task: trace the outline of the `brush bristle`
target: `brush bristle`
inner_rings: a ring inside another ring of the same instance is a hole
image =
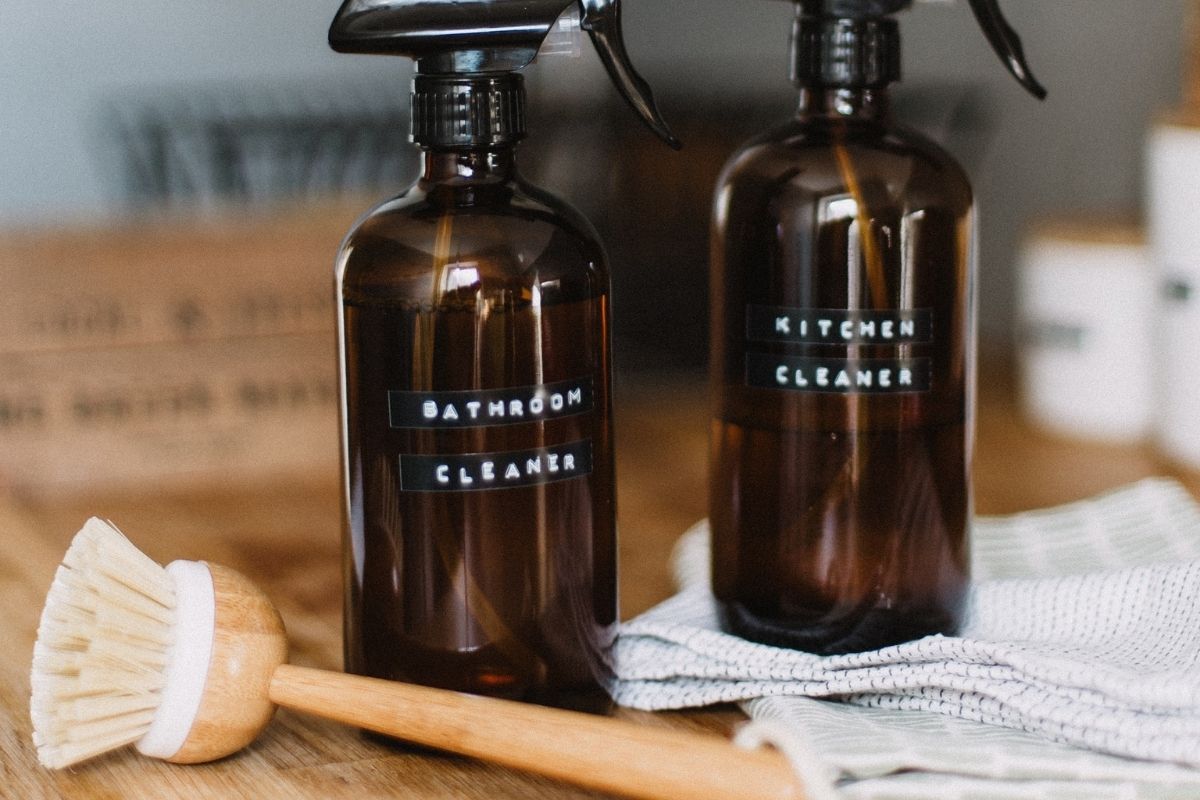
[[[31,714],[40,764],[60,769],[139,740],[150,727],[161,696],[172,637],[175,602],[173,581],[163,568],[145,555],[109,523],[91,517],[75,537],[54,578],[39,625],[31,676]]]

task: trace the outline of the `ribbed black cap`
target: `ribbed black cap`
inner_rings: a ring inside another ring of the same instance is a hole
[[[860,19],[802,15],[796,19],[793,38],[793,82],[799,85],[816,85],[829,87],[862,88],[881,87],[900,79],[901,69],[899,28],[896,21],[888,18]]]
[[[517,142],[525,136],[525,92],[522,76],[513,72],[484,76],[438,75],[416,75],[413,80],[411,126],[411,140],[422,147],[476,147]]]

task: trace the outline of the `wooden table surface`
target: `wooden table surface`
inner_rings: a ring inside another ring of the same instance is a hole
[[[340,668],[340,554],[336,475],[304,485],[224,486],[163,494],[154,489],[93,497],[0,497],[0,601],[4,608],[0,654],[0,797],[23,798],[368,798],[549,798],[598,797],[548,781],[453,757],[389,749],[333,724],[282,711],[260,740],[243,753],[210,766],[176,767],[122,751],[65,772],[51,773],[36,766],[27,712],[29,658],[44,594],[69,539],[89,514],[113,519],[147,554],[163,563],[178,558],[211,560],[241,570],[266,590],[279,607],[290,633],[292,663],[331,669]],[[704,513],[707,424],[703,386],[696,382],[642,379],[617,388],[622,610],[626,617],[643,611],[672,592],[667,559],[675,537]],[[980,410],[976,478],[978,512],[1004,513],[1082,498],[1152,474],[1173,474],[1147,449],[1071,443],[1040,436],[1019,423],[1003,383],[987,382]],[[733,707],[698,712],[658,714],[617,712],[646,724],[706,729],[724,733],[742,717]],[[1200,478],[1180,475],[1195,493]]]

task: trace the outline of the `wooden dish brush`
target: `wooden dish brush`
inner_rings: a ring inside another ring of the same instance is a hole
[[[62,768],[132,743],[144,755],[179,763],[201,763],[232,754],[250,743],[268,723],[277,704],[419,744],[557,778],[577,785],[640,798],[727,800],[804,797],[797,775],[784,755],[770,750],[743,750],[717,737],[651,728],[620,720],[382,680],[286,665],[286,635],[278,611],[250,581],[232,570],[203,562],[175,561],[163,569],[109,524],[93,517],[77,534],[56,574],[41,619],[33,658],[31,712],[39,760],[46,767]]]

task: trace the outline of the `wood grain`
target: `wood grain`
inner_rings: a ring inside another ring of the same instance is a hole
[[[271,682],[271,699],[285,707],[316,713],[323,717],[420,744],[558,778],[572,784],[650,800],[803,800],[794,771],[786,759],[776,751],[741,751],[722,738],[681,731],[655,729],[620,720],[373,679],[285,665],[278,668]]]
[[[66,772],[52,773],[38,768],[29,736],[28,669],[38,614],[54,570],[71,536],[90,514],[111,518],[148,554],[161,562],[184,558],[222,563],[247,575],[271,597],[288,625],[292,664],[337,670],[340,666],[340,550],[335,473],[304,483],[242,485],[232,482],[193,489],[24,498],[0,503],[0,601],[4,609],[0,655],[0,797],[39,800],[43,798],[324,798],[354,800],[388,797],[536,800],[607,797],[497,766],[369,741],[349,727],[282,710],[260,738],[240,754],[212,764],[184,768],[121,752]],[[634,615],[671,594],[668,555],[679,533],[705,513],[706,394],[699,378],[620,381],[616,395],[623,615]],[[1011,401],[1011,384],[1002,370],[983,381],[976,473],[977,507],[982,513],[1003,513],[1074,500],[1153,474],[1179,474],[1195,492],[1200,482],[1194,475],[1173,471],[1148,449],[1098,446],[1043,437],[1018,420]],[[665,714],[622,711],[619,716],[649,727],[726,733],[743,717],[734,709]]]
[[[207,678],[197,715],[181,749],[168,760],[180,764],[193,764],[211,761],[237,752],[252,742],[270,722],[275,710],[268,691],[275,669],[286,660],[288,647],[283,622],[268,598],[244,576],[224,566],[208,564],[213,586],[215,610],[215,631]]]

